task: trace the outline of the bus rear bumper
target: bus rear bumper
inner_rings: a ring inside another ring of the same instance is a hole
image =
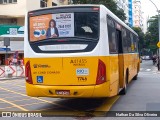
[[[82,98],[99,97],[109,97],[109,85],[108,83],[110,82],[107,82],[103,84],[99,85],[85,86],[52,86],[40,85],[36,85],[30,84],[26,82],[26,91],[28,96],[37,97],[45,97],[62,98]],[[56,93],[57,89],[59,91],[69,91],[69,94],[63,95],[58,94]]]

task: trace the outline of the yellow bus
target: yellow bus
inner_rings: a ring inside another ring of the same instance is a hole
[[[125,94],[127,84],[133,79],[137,79],[140,66],[138,50],[138,35],[129,27],[103,5],[70,5],[68,6],[61,6],[36,10],[28,12],[26,19],[25,38],[24,50],[25,62],[26,84],[26,89],[27,95],[34,97],[46,97],[85,98],[110,97],[119,94]]]

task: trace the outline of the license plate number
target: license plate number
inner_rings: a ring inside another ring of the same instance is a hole
[[[56,90],[56,94],[59,95],[70,95],[70,91],[68,90]]]

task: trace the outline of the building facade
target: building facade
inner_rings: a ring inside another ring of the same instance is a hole
[[[123,9],[126,16],[126,20],[125,23],[128,24],[129,23],[129,19],[128,8],[128,0],[116,0],[116,1],[118,8],[119,9]]]
[[[144,19],[143,18],[143,14],[141,5],[141,1],[139,0],[135,0],[133,1],[134,13],[134,21],[133,25],[136,27],[140,27],[142,30],[143,32],[144,27],[143,23]]]
[[[19,25],[23,26],[24,24],[24,18],[27,11],[41,8],[46,7],[48,7],[60,5],[64,5],[68,4],[68,0],[0,0],[0,24],[6,24],[15,25]]]
[[[24,26],[24,21],[26,12],[31,10],[38,9],[45,7],[49,7],[53,6],[64,5],[68,4],[68,0],[0,0],[0,65],[2,65],[7,64],[9,60],[13,55],[15,53],[18,51],[20,59],[21,58],[23,58],[24,44],[24,37],[17,37],[19,36],[14,37],[12,36],[17,35],[22,31],[19,31],[19,30],[21,26]],[[4,42],[6,37],[4,34],[8,35],[7,37],[11,35],[12,37],[8,37],[10,38],[10,44],[8,47],[4,46]]]

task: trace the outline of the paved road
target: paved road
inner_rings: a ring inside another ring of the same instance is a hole
[[[73,116],[70,118],[75,119],[76,116],[88,116],[93,118],[93,114],[98,114],[93,111],[99,111],[103,110],[104,111],[108,111],[113,104],[119,97],[117,96],[111,98],[101,99],[70,99],[50,98],[45,98],[39,97],[41,98],[30,97],[26,95],[25,88],[25,80],[23,79],[16,79],[12,80],[8,80],[0,81],[0,111],[4,112],[7,111],[11,111],[16,112],[14,111],[22,112],[26,112],[30,111],[39,112],[46,115],[47,114],[51,114],[57,116],[57,115],[62,116]],[[105,115],[105,113],[98,113],[101,117],[101,114]],[[16,120],[17,120],[17,118],[13,118]]]
[[[158,70],[155,64],[154,66],[151,60],[143,60],[141,64],[140,73],[146,72],[149,73],[147,72],[155,74],[160,73],[156,70]]]
[[[131,82],[128,86],[128,91],[126,95],[122,96],[117,96],[112,98],[100,99],[71,99],[39,98],[28,97],[25,92],[25,83],[24,79],[23,79],[0,81],[0,111],[32,111],[39,112],[39,111],[43,112],[48,111],[52,112],[52,114],[67,115],[71,115],[72,117],[69,117],[65,118],[66,119],[103,119],[120,120],[117,118],[106,117],[102,118],[96,118],[86,112],[82,112],[85,111],[90,111],[89,113],[95,113],[95,111],[107,111],[111,108],[110,112],[111,111],[152,111],[150,110],[160,111],[160,96],[158,93],[160,90],[160,73],[158,72],[156,67],[152,65],[152,61],[144,61],[141,65],[141,70],[138,77],[138,80],[134,81]],[[75,115],[80,115],[84,116],[85,115],[90,117],[81,118],[77,118],[72,116]],[[128,120],[128,118],[119,118],[122,120]],[[60,117],[54,119],[56,119],[65,119]],[[47,118],[47,120],[49,119],[53,119],[54,118]],[[138,118],[139,120],[144,119],[142,118]],[[117,102],[114,104],[115,100]],[[137,118],[133,118],[133,120],[136,119]],[[14,119],[17,120],[17,118]],[[103,113],[98,113],[101,114]]]
[[[120,97],[112,107],[110,111],[160,111],[160,93],[159,95],[160,87],[160,72],[158,72],[156,67],[153,65],[152,61],[143,61],[141,65],[141,69],[139,74],[138,76],[138,80],[133,81],[128,85],[127,94],[123,96]],[[153,118],[132,118],[133,119],[141,119],[152,120]],[[119,120],[124,120],[127,118],[122,118]],[[160,118],[154,118],[155,119],[159,120]],[[115,120],[118,118],[114,118]]]

